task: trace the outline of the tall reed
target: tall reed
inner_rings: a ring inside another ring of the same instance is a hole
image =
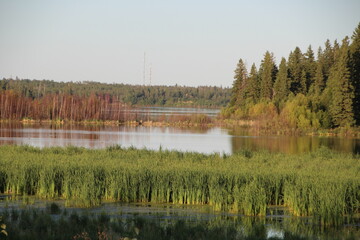
[[[26,146],[0,146],[0,188],[2,192],[25,195],[34,195],[45,198],[64,198],[71,204],[86,206],[98,205],[103,200],[130,202],[145,202],[191,204],[207,204],[218,210],[235,212],[247,215],[266,215],[267,205],[285,205],[295,216],[317,216],[323,224],[336,224],[342,216],[358,214],[360,210],[360,157],[349,154],[341,154],[322,149],[316,152],[299,155],[274,154],[265,152],[244,152],[228,156],[222,156],[218,154],[206,155],[195,153],[186,153],[174,151],[158,151],[127,149],[116,147],[100,150],[91,150],[73,147],[40,149]]]

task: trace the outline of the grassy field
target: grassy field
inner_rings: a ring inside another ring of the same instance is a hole
[[[312,153],[296,155],[273,154],[265,152],[256,152],[244,151],[230,156],[208,155],[161,150],[157,151],[131,149],[123,149],[117,146],[101,150],[90,150],[76,147],[42,149],[26,146],[0,146],[0,192],[18,195],[35,195],[41,198],[62,198],[67,200],[69,204],[87,207],[99,204],[104,200],[130,202],[176,203],[185,204],[206,204],[212,206],[215,210],[228,211],[249,215],[266,215],[267,207],[271,205],[282,205],[288,207],[294,216],[317,216],[322,224],[340,224],[344,216],[358,215],[360,211],[360,156],[336,153],[324,148]]]

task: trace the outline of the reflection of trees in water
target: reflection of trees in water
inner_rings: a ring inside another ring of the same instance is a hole
[[[326,137],[294,136],[248,136],[245,130],[240,131],[232,130],[228,133],[233,136],[231,141],[232,148],[232,152],[236,152],[240,150],[251,150],[255,151],[262,150],[266,150],[270,152],[279,152],[283,153],[294,154],[306,152],[311,152],[316,150],[323,146],[327,147],[334,150],[343,152],[360,153],[360,139],[345,138],[335,137]]]

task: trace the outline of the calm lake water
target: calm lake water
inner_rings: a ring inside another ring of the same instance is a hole
[[[48,211],[50,204],[54,202],[62,209],[66,209],[69,215],[75,211],[78,215],[93,216],[97,217],[104,213],[112,219],[133,219],[137,217],[160,223],[164,227],[175,224],[180,221],[187,225],[201,224],[225,229],[230,228],[235,230],[240,239],[244,239],[246,235],[250,239],[329,239],[333,240],[344,239],[360,239],[360,218],[344,219],[344,224],[336,227],[328,227],[320,226],[317,221],[310,217],[291,217],[285,207],[269,207],[266,217],[250,217],[237,214],[213,211],[209,206],[192,205],[188,205],[136,203],[104,203],[100,206],[91,208],[83,208],[65,207],[65,200],[50,201],[28,198],[26,202],[20,196],[15,199],[4,197],[0,199],[0,215],[6,211],[11,212],[12,209],[24,210],[25,209],[36,209]],[[52,215],[55,219],[61,217],[58,215]]]
[[[322,146],[338,151],[356,153],[360,153],[360,139],[353,138],[331,137],[291,136],[256,136],[250,135],[246,129],[227,129],[215,127],[213,128],[197,128],[163,127],[127,126],[97,126],[75,125],[53,125],[43,124],[26,125],[11,123],[0,123],[0,144],[5,144],[28,145],[39,147],[64,146],[70,145],[89,148],[104,148],[109,146],[118,145],[125,147],[145,148],[157,150],[161,147],[163,149],[209,153],[231,154],[238,151],[245,150],[267,150],[271,152],[280,152],[293,154],[313,151]]]

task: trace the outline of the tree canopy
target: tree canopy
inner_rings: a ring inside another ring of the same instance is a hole
[[[252,66],[250,75],[245,74],[241,79],[236,74],[232,91],[232,98],[237,100],[231,102],[222,112],[224,117],[229,117],[237,119],[262,119],[267,122],[274,121],[278,126],[296,128],[314,128],[347,127],[360,125],[360,22],[351,38],[345,37],[341,43],[336,40],[332,43],[326,39],[323,50],[320,46],[316,59],[311,44],[303,54],[299,46],[289,53],[288,60],[282,58],[278,68],[275,62],[274,55],[268,51],[265,53],[258,72],[254,63]],[[241,72],[247,73],[246,65],[241,64]],[[235,72],[239,72],[239,63]]]

